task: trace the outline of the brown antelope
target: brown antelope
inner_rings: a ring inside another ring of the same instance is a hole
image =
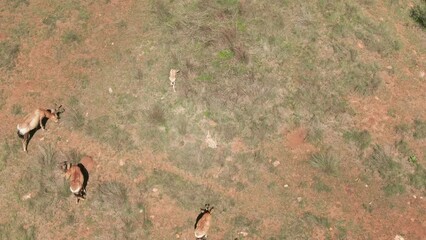
[[[59,122],[59,114],[64,112],[64,110],[61,104],[60,106],[54,109],[44,109],[40,108],[35,110],[34,112],[29,114],[25,117],[23,122],[17,125],[17,133],[20,138],[22,138],[23,149],[26,153],[27,149],[27,146],[30,135],[30,132],[35,129],[39,126],[44,130],[45,130],[45,126],[43,124],[43,119],[48,118],[46,119],[51,119],[55,122]]]
[[[70,189],[71,191],[77,199],[77,204],[81,200],[85,199],[86,192],[86,188],[89,176],[88,171],[92,169],[94,165],[94,160],[90,156],[86,156],[81,159],[80,163],[76,164],[68,163],[67,161],[63,162],[62,168],[65,173],[65,178],[70,181]]]
[[[204,209],[202,208],[200,213],[197,218],[196,221],[194,228],[195,228],[194,233],[197,240],[203,240],[207,239],[207,234],[210,227],[212,216],[211,217],[211,212],[213,208],[208,204],[206,204]]]

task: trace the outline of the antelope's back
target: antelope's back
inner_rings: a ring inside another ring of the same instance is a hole
[[[205,212],[199,220],[196,225],[195,231],[195,235],[197,238],[201,238],[208,234],[207,233],[209,229],[211,221],[211,215],[209,212]]]
[[[86,169],[89,173],[95,166],[95,162],[92,157],[88,156],[86,156],[82,158],[80,162]]]
[[[80,169],[77,165],[73,165],[68,171],[69,171],[70,179],[70,188],[73,193],[74,191],[74,193],[79,191],[83,185],[84,179],[84,177]]]

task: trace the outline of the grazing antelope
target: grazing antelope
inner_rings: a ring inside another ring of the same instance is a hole
[[[207,234],[210,227],[211,221],[212,215],[211,217],[211,212],[213,208],[208,204],[206,204],[204,210],[202,207],[201,212],[198,216],[194,227],[195,231],[194,231],[196,239],[199,240],[203,240],[207,239]]]
[[[70,181],[70,189],[71,191],[77,199],[77,204],[81,200],[85,199],[86,192],[86,188],[89,176],[88,171],[92,169],[94,164],[92,157],[86,156],[81,159],[80,163],[76,164],[68,163],[67,161],[63,162],[62,168],[65,173],[65,178]]]
[[[27,146],[30,134],[31,131],[35,129],[39,126],[44,130],[45,130],[45,126],[43,124],[43,119],[48,118],[46,119],[51,119],[55,122],[59,122],[59,114],[64,112],[66,110],[62,108],[62,104],[60,106],[54,109],[43,109],[41,108],[37,109],[32,113],[28,114],[25,118],[23,122],[17,125],[17,133],[20,138],[22,138],[23,149],[26,153],[27,151]]]

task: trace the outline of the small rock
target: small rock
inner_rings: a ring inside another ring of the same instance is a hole
[[[290,185],[286,184],[285,183],[284,188],[288,188],[289,186]]]
[[[404,238],[402,236],[398,235],[396,235],[394,239],[395,240],[404,240]]]
[[[277,160],[273,162],[273,166],[276,167],[280,165],[280,162]]]
[[[415,195],[413,195],[413,198],[416,199],[418,197]]]
[[[297,201],[300,203],[302,201],[302,197],[297,197]]]
[[[177,234],[175,235],[178,240],[180,237],[180,236],[181,235]]]
[[[385,67],[389,70],[392,70],[393,68],[393,67],[389,65],[390,66]]]
[[[365,187],[368,188],[369,187],[366,183]]]
[[[120,160],[119,163],[120,166],[124,166],[125,164],[126,163],[122,160]]]
[[[424,78],[426,74],[425,71],[421,71],[419,74],[420,79],[421,78]]]
[[[111,95],[113,92],[112,88],[110,87],[108,90]]]
[[[144,211],[145,210],[141,209],[140,208],[139,213],[143,213]]]
[[[155,193],[158,192],[158,188],[154,188],[151,190]]]

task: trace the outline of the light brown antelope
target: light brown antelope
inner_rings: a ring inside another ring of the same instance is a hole
[[[210,227],[212,216],[211,217],[211,212],[213,208],[208,204],[206,204],[204,209],[202,208],[200,213],[197,218],[196,221],[194,228],[194,233],[197,240],[203,240],[207,239],[207,234]]]
[[[80,163],[76,164],[68,163],[67,161],[63,162],[62,168],[65,173],[65,178],[70,181],[70,189],[71,191],[77,199],[76,201],[78,204],[80,200],[84,200],[86,195],[86,188],[89,177],[88,171],[89,171],[93,168],[94,164],[92,157],[86,156],[81,159]]]
[[[54,109],[44,109],[40,108],[35,110],[34,112],[29,114],[25,117],[23,122],[17,125],[17,133],[20,138],[22,138],[23,149],[26,153],[27,149],[27,146],[30,135],[30,132],[36,129],[40,126],[44,131],[45,129],[45,125],[44,127],[43,122],[44,118],[51,119],[55,122],[59,122],[59,114],[64,112],[66,110],[62,108],[62,104],[60,106]]]

